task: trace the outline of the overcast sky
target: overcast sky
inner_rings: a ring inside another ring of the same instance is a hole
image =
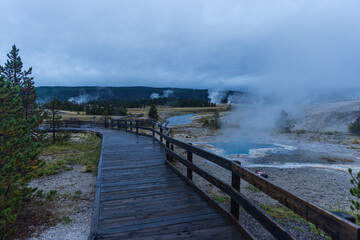
[[[291,90],[324,87],[330,88],[349,87],[358,87],[360,83],[360,0],[297,0],[246,0],[205,0],[201,1],[187,0],[130,0],[126,1],[116,0],[97,1],[83,0],[60,1],[38,0],[7,0],[1,2],[0,29],[0,64],[4,63],[12,45],[16,44],[26,67],[32,66],[35,80],[37,86],[55,85],[76,86],[132,86],[185,87],[223,89],[241,89],[245,87]]]

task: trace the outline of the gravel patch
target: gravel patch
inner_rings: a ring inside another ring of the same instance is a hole
[[[84,167],[75,165],[72,170],[59,173],[59,174],[47,176],[42,178],[33,180],[29,185],[32,187],[36,187],[46,193],[52,190],[56,190],[57,192],[55,207],[52,209],[53,213],[58,219],[58,224],[47,229],[40,229],[29,239],[34,240],[55,240],[60,239],[64,240],[81,239],[87,239],[90,232],[91,220],[96,181],[96,176],[92,173],[84,172]]]

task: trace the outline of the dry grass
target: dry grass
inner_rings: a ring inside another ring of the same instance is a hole
[[[80,112],[63,111],[63,110],[60,112],[61,116],[61,120],[73,120],[90,121],[98,121],[103,118],[102,117],[101,115],[86,115],[86,114],[82,112],[78,113]],[[114,118],[120,117],[121,116],[110,116]]]
[[[174,107],[158,106],[157,109],[159,114],[164,116],[168,116],[179,115],[189,113],[201,113],[214,112],[215,110],[222,111],[226,111],[227,107],[227,105],[219,105],[215,107],[181,107],[183,108],[178,107]],[[144,116],[146,116],[150,108],[151,107],[148,107],[144,108],[128,108],[128,113],[133,115],[138,114],[144,114]]]
[[[348,162],[353,162],[355,161],[351,159],[341,158],[336,157],[324,156],[320,156],[319,158],[323,160],[325,160],[329,162],[330,163],[341,162],[350,163]]]
[[[191,113],[202,114],[210,114],[217,110],[220,112],[227,111],[227,105],[225,104],[223,105],[219,105],[215,107],[185,107],[181,108],[179,107],[174,107],[158,106],[157,108],[159,113],[161,117],[166,118],[177,115],[187,114]],[[103,117],[100,115],[87,115],[83,112],[69,111],[61,110],[60,113],[63,120],[68,120],[75,119],[85,121],[98,121]],[[128,114],[133,115],[137,115],[142,114],[146,117],[150,108],[149,106],[144,108],[128,108]],[[114,115],[110,117],[112,118],[125,117],[121,116]]]
[[[88,133],[86,134],[80,134],[76,139],[72,139],[68,141],[64,142],[57,142],[54,144],[47,144],[43,145],[41,149],[41,153],[40,157],[45,160],[45,164],[39,169],[38,176],[40,177],[45,175],[49,175],[56,174],[63,171],[68,171],[72,169],[72,165],[78,164],[82,165],[86,167],[86,171],[91,172],[97,173],[97,165],[99,160],[102,140],[93,133]]]

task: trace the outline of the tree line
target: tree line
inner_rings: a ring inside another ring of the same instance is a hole
[[[97,100],[91,101],[87,103],[78,103],[74,101],[62,101],[54,99],[50,102],[43,104],[41,104],[41,108],[46,109],[51,109],[51,106],[53,106],[53,101],[56,101],[56,105],[59,110],[76,111],[78,112],[83,111],[90,115],[102,115],[105,110],[107,111],[109,115],[127,115],[127,108],[143,108],[154,105],[159,106],[184,107],[209,107],[217,105],[208,101],[200,100],[177,98],[157,98],[155,99],[145,99],[133,101],[126,101],[104,100]]]

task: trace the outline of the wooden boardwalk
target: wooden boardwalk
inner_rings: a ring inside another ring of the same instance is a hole
[[[225,216],[221,214],[206,201],[190,186],[186,183],[165,164],[165,153],[163,147],[151,138],[116,130],[102,129],[95,130],[103,135],[103,147],[100,161],[94,213],[90,239],[244,239],[241,235]]]

